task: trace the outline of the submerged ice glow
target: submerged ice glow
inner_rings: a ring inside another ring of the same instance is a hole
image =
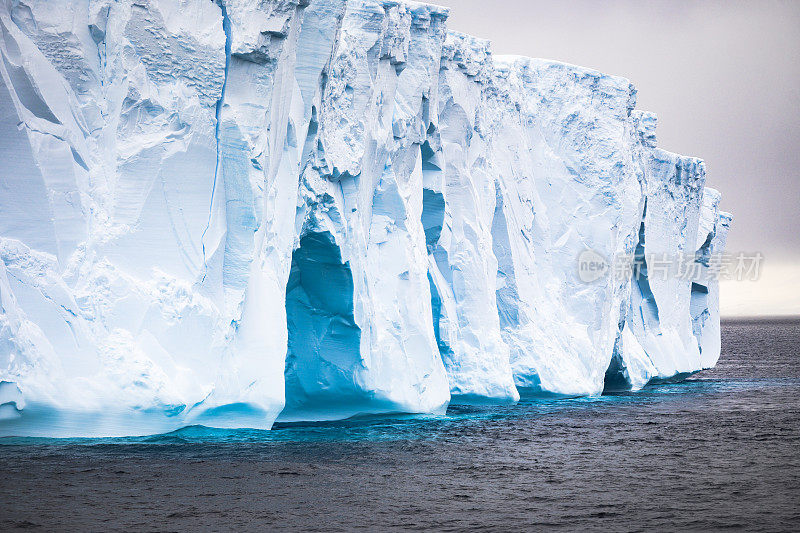
[[[577,274],[577,257],[588,248],[604,256],[696,253],[698,263],[723,247],[731,216],[718,210],[720,194],[706,187],[703,161],[665,152],[655,146],[655,116],[635,110],[636,92],[628,80],[560,62],[491,55],[489,42],[446,30],[447,9],[410,2],[363,0],[225,0],[77,1],[25,0],[0,6],[0,153],[4,162],[0,213],[0,434],[89,436],[159,433],[190,425],[269,428],[275,420],[337,419],[367,412],[442,413],[450,401],[514,403],[522,392],[593,396],[609,386],[638,389],[649,381],[684,375],[714,365],[719,355],[718,285],[644,275],[622,280],[607,275],[587,284]]]

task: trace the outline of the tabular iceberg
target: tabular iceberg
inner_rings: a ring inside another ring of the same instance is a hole
[[[708,258],[722,251],[732,216],[719,210],[720,193],[705,187],[704,163],[656,148],[654,115],[635,110],[636,91],[628,80],[581,67],[537,59],[493,56],[487,41],[447,30],[445,8],[397,0],[6,0],[0,7],[0,157],[0,435],[125,435],[171,431],[189,424],[270,429],[275,420],[318,420],[381,412],[442,413],[450,402],[515,402],[523,394],[593,395],[609,388],[637,389],[654,380],[679,377],[714,365],[720,352],[718,290]],[[698,277],[658,276],[648,256],[690,257]],[[578,261],[588,252],[606,268],[588,280]],[[620,256],[632,273],[612,276],[607,264]]]

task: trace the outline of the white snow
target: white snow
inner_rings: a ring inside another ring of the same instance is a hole
[[[563,63],[518,57],[493,57],[488,41],[446,30],[447,9],[398,0],[20,0],[0,8],[0,435],[93,436],[166,432],[189,424],[270,429],[274,421],[319,420],[382,412],[443,413],[450,401],[511,403],[524,394],[591,395],[610,387],[640,388],[652,380],[679,377],[714,365],[720,350],[718,286],[707,259],[723,250],[731,216],[719,210],[720,194],[705,187],[704,163],[656,148],[655,115],[635,110],[636,91],[626,79]],[[606,273],[587,283],[577,268],[588,250],[596,258],[691,254],[702,274],[694,281],[653,275],[619,278]]]

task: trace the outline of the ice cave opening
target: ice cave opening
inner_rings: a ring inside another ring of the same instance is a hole
[[[620,352],[620,339],[618,336],[614,349],[610,364],[605,373],[604,380],[603,394],[622,392],[631,390],[632,386],[625,367],[623,359]]]
[[[327,232],[307,233],[300,240],[300,245],[293,253],[290,273],[286,293],[286,307],[288,338],[288,346],[285,370],[286,406],[279,419],[286,420],[301,418],[334,416],[338,412],[347,411],[349,406],[364,402],[362,389],[355,382],[357,368],[361,363],[360,351],[361,331],[354,318],[353,277],[349,263],[342,260],[341,253],[332,234]]]

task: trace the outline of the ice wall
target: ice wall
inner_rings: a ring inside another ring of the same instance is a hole
[[[0,435],[125,435],[168,431],[188,424],[267,428],[276,420],[316,420],[382,412],[443,413],[449,402],[514,402],[523,394],[595,395],[605,388],[638,388],[655,379],[671,379],[714,365],[719,354],[718,287],[708,260],[723,249],[731,216],[719,210],[720,194],[705,187],[704,163],[656,148],[654,115],[635,110],[636,91],[627,79],[552,61],[492,55],[488,41],[446,30],[447,9],[397,0],[3,0],[0,4],[0,325]],[[652,254],[692,256],[700,274],[691,280],[653,275]],[[609,262],[620,256],[634,266],[632,275],[585,277],[578,266],[586,253]]]

